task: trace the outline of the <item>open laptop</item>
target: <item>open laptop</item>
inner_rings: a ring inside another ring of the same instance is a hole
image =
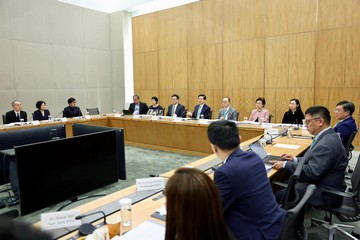
[[[127,109],[123,109],[122,111],[124,115],[132,115],[131,111]]]
[[[264,163],[269,163],[270,160],[275,160],[277,161],[284,160],[279,156],[268,155],[268,154],[258,141],[256,141],[256,142],[249,145],[249,148],[258,155],[259,155],[261,159],[262,159]]]

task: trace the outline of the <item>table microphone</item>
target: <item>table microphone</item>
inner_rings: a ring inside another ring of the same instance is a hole
[[[60,111],[60,113],[56,115],[54,119],[58,118],[63,112],[64,111]]]
[[[94,226],[90,223],[83,223],[79,228],[79,234],[82,236],[92,234],[96,228],[95,226]],[[102,211],[98,211],[91,213],[87,214],[79,215],[75,217],[76,220],[80,220],[81,219],[89,216],[92,215],[96,214],[101,213],[103,214],[104,224],[106,224],[106,216],[104,212]]]

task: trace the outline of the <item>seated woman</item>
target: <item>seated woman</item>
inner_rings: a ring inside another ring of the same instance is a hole
[[[165,189],[166,201],[166,229],[165,240],[184,239],[196,239],[219,240],[225,240],[234,239],[232,233],[230,233],[226,225],[223,214],[222,207],[217,189],[214,183],[206,174],[199,170],[194,168],[178,168],[173,175],[168,181]]]
[[[256,109],[252,110],[252,112],[249,119],[251,121],[259,122],[263,122],[268,123],[269,121],[269,117],[270,113],[269,110],[268,110],[264,108],[266,103],[265,99],[261,97],[260,97],[256,99]]]
[[[45,102],[40,100],[36,104],[36,108],[39,110],[36,110],[33,114],[33,120],[37,120],[40,121],[45,120],[49,120],[50,114],[49,110],[46,109],[46,104]]]
[[[284,114],[283,118],[282,123],[297,124],[302,124],[302,120],[304,119],[304,115],[301,109],[300,103],[298,99],[294,98],[290,100],[289,106],[289,110],[286,112]]]
[[[155,96],[154,95],[151,99],[151,104],[147,113],[149,115],[163,115],[163,109],[158,103],[158,98]]]

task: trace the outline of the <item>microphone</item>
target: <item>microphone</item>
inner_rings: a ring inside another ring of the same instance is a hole
[[[82,236],[92,234],[95,230],[97,228],[90,223],[83,223],[79,228],[79,234]],[[104,212],[102,211],[97,211],[92,213],[79,215],[75,217],[76,220],[80,220],[81,219],[95,214],[102,213],[103,215],[104,222],[103,223],[105,226],[106,222],[106,216]]]
[[[179,117],[182,117],[184,113],[185,113],[189,110],[187,109],[185,109],[180,115]],[[185,114],[185,116],[186,116],[186,115]]]
[[[54,119],[58,118],[63,112],[63,111],[64,110],[60,111],[60,113],[56,115]]]
[[[297,117],[295,120],[295,124],[298,126],[293,129],[295,130],[299,130],[299,125]]]

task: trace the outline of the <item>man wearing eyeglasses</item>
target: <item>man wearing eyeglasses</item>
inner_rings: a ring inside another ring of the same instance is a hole
[[[355,106],[352,102],[346,101],[340,101],[336,106],[335,111],[334,109],[336,119],[338,120],[334,127],[334,131],[338,133],[344,145],[345,146],[350,136],[353,132],[357,131],[357,127],[355,121],[352,116],[352,115],[355,110]]]
[[[308,185],[311,184],[315,184],[317,188],[312,196],[309,198],[308,203],[314,206],[318,206],[325,205],[321,195],[323,189],[327,189],[341,191],[345,191],[346,187],[344,180],[345,169],[346,169],[348,163],[346,150],[337,134],[330,126],[331,117],[328,109],[322,106],[314,106],[307,109],[305,113],[305,123],[309,132],[315,136],[313,142],[308,150],[303,157],[295,158],[292,156],[287,154],[281,155],[285,161],[269,161],[273,163],[273,168],[278,169],[285,168],[290,174],[294,173],[299,161],[304,161],[304,165],[301,172],[299,182],[296,186],[296,188],[301,198],[304,194]],[[286,190],[281,190],[275,193],[278,203]],[[333,199],[332,200],[337,201],[337,199]]]

